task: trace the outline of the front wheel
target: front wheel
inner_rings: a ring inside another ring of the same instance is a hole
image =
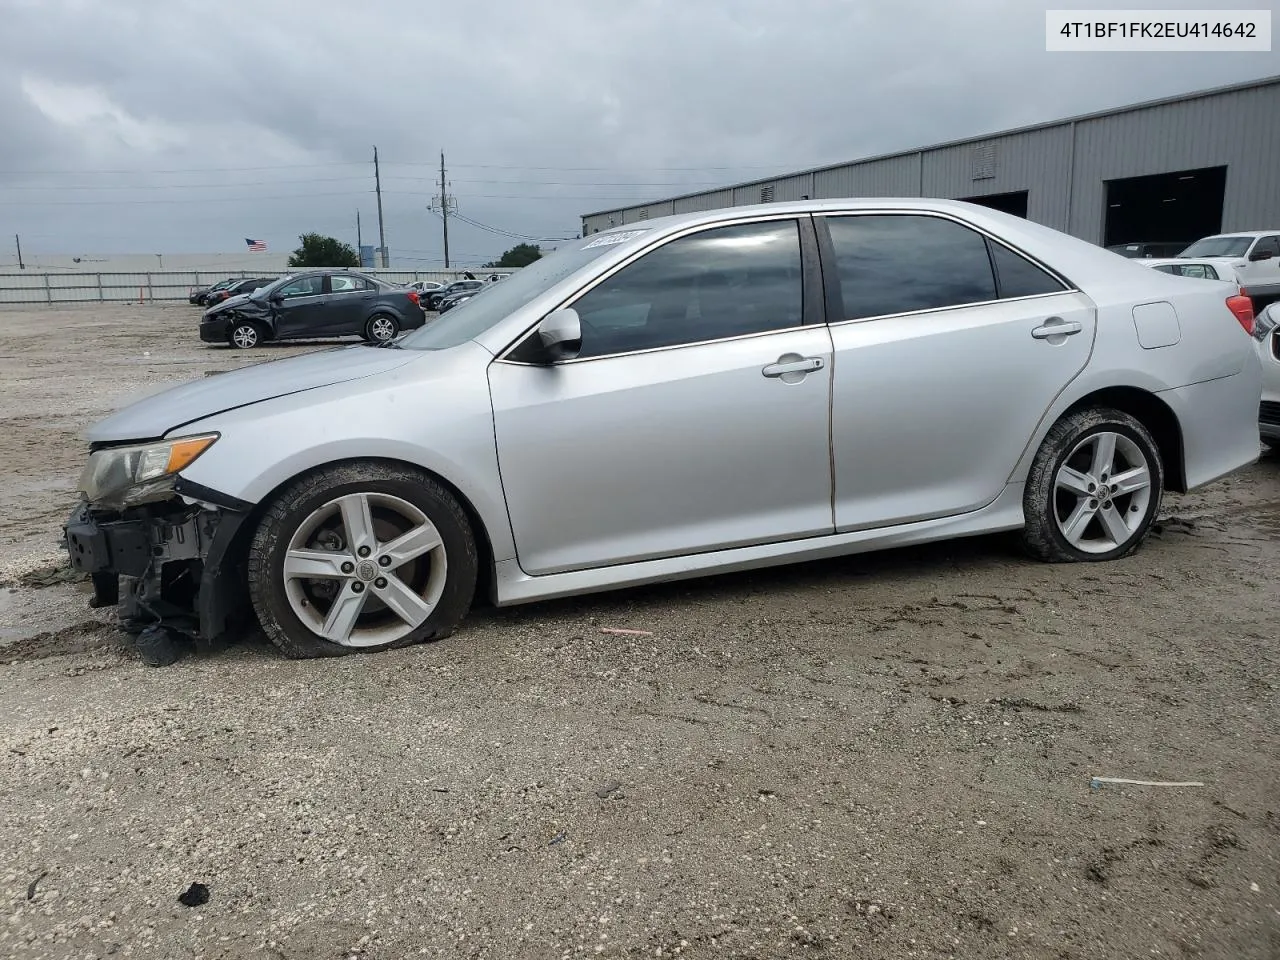
[[[383,463],[353,463],[330,467],[296,480],[271,503],[251,542],[248,571],[251,598],[265,633],[282,652],[293,658],[328,656],[398,647],[449,636],[469,609],[477,583],[478,563],[474,534],[457,500],[434,479],[410,467]]]
[[[262,330],[256,323],[240,321],[235,323],[229,331],[227,337],[229,345],[238,349],[249,349],[258,346],[263,340]]]
[[[1094,408],[1067,415],[1049,431],[1031,467],[1024,494],[1024,546],[1034,557],[1052,562],[1115,560],[1132,552],[1140,544],[1158,513],[1164,482],[1164,470],[1159,450],[1149,431],[1136,418],[1116,409]]]

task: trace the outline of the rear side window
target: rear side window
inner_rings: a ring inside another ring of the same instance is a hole
[[[997,298],[995,279],[984,236],[953,221],[935,217],[906,215],[866,215],[826,218],[831,237],[843,307],[841,319],[850,320],[991,301]]]
[[[998,243],[990,242],[992,260],[996,270],[998,290],[1001,298],[1022,297],[1060,292],[1066,289],[1062,283],[1033,263]]]

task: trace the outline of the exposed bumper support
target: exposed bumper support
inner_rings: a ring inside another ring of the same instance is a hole
[[[74,568],[91,575],[95,590],[91,607],[118,605],[118,614],[125,624],[164,623],[203,641],[216,641],[248,619],[250,610],[240,560],[234,549],[248,512],[186,504],[177,499],[115,513],[96,512],[90,504],[82,503],[73,512],[64,529],[64,542]]]

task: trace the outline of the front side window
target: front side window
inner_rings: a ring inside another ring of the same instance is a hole
[[[1280,257],[1280,237],[1276,236],[1268,236],[1260,239],[1251,252],[1251,256],[1261,253],[1269,253],[1274,257]]]
[[[997,298],[996,283],[984,236],[956,222],[936,217],[912,215],[865,215],[827,218],[844,309],[837,319],[850,320],[991,301]]]
[[[702,342],[799,326],[803,319],[801,251],[798,224],[793,219],[719,227],[674,240],[638,259],[571,304],[581,318],[582,336],[581,358]]]
[[[286,299],[300,297],[318,295],[322,293],[323,283],[323,276],[309,276],[296,279],[285,284],[277,292]]]

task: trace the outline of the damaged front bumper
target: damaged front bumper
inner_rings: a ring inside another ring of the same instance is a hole
[[[118,615],[126,629],[160,623],[200,640],[213,642],[244,625],[250,613],[243,567],[245,522],[250,505],[227,499],[224,504],[189,496],[178,497],[118,511],[104,510],[84,501],[75,508],[64,528],[64,542],[72,567],[91,576],[94,592],[91,607],[118,606]]]

